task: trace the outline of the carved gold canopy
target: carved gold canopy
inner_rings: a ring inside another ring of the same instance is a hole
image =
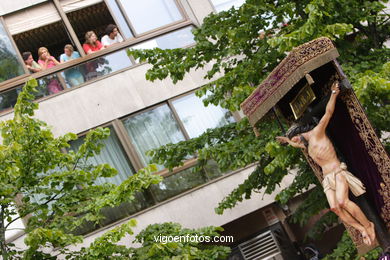
[[[244,113],[248,118],[252,126],[255,126],[258,121],[301,79],[307,74],[313,70],[333,60],[339,56],[338,52],[330,39],[325,37],[321,37],[294,48],[256,89],[241,105],[241,107]]]

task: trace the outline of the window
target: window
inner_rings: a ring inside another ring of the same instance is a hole
[[[174,100],[173,99],[172,104],[176,111],[178,116],[183,124],[190,138],[194,138],[199,136],[204,133],[207,129],[212,128],[218,128],[235,121],[233,117],[229,111],[218,106],[215,106],[211,104],[205,107],[201,99],[197,97],[193,93]],[[220,171],[216,162],[211,160],[207,164],[204,168],[206,175],[209,179],[213,179],[222,175],[223,173]]]
[[[83,83],[118,71],[125,68],[129,67],[133,64],[130,59],[125,50],[119,50],[119,51],[103,56],[75,66],[64,70],[63,74],[66,84],[68,88],[77,86],[83,84]]]
[[[35,61],[39,59],[37,52],[40,47],[46,47],[51,55],[55,57],[58,61],[60,56],[64,51],[64,46],[67,44],[71,44],[75,46],[74,42],[69,37],[61,18],[52,2],[46,2],[5,16],[5,22],[11,33],[20,52],[22,53],[28,51],[32,53]]]
[[[137,34],[141,34],[154,29],[164,26],[183,19],[183,17],[179,10],[178,6],[176,4],[175,0],[155,0],[139,1],[117,0],[122,5],[125,12]]]
[[[111,9],[112,12],[117,22],[117,26],[120,27],[120,31],[123,35],[125,38],[132,38],[133,36],[133,35],[124,17],[122,12],[119,7],[116,1],[117,0],[106,0],[107,3]]]
[[[156,108],[129,118],[124,120],[123,123],[128,133],[142,163],[145,167],[150,162],[150,158],[145,153],[148,151],[169,143],[176,143],[185,139],[171,111],[167,105],[163,105]],[[160,171],[164,167],[159,166]]]
[[[37,79],[38,86],[37,87],[37,92],[33,93],[36,99],[40,98],[60,92],[64,89],[62,81],[62,77],[58,76],[58,74],[48,75]],[[22,90],[23,85],[5,91],[0,93],[0,112],[9,109],[13,108],[16,103],[18,95]]]
[[[211,0],[217,12],[226,11],[232,7],[238,8],[239,7],[246,1],[244,0]]]
[[[209,106],[205,107],[201,99],[197,97],[196,97],[194,93],[191,94],[172,101],[172,103],[190,138],[197,137],[203,133],[209,128],[215,128],[220,127],[229,123],[234,122],[234,119],[229,111],[220,107],[215,106],[211,104]]]
[[[135,171],[128,161],[125,155],[124,151],[114,130],[112,127],[109,127],[110,131],[110,136],[106,139],[101,141],[104,145],[104,147],[101,151],[101,153],[90,158],[86,163],[95,165],[105,163],[107,163],[118,170],[118,174],[114,177],[97,180],[97,184],[101,184],[107,182],[107,181],[112,183],[118,185],[135,173]],[[79,139],[71,142],[70,144],[72,149],[76,150],[82,145],[84,141],[84,137],[80,137]]]
[[[4,26],[0,21],[0,82],[16,77],[25,73],[20,60],[17,55],[15,49],[12,45],[11,40],[6,32]],[[0,100],[0,104],[4,101]]]
[[[66,13],[67,17],[81,44],[85,43],[85,33],[89,31],[94,31],[100,41],[102,36],[104,36],[107,25],[112,24],[117,24],[117,23],[103,0],[79,1],[81,0],[61,0],[60,3],[63,10]],[[124,32],[121,31],[119,32],[127,37],[133,37],[129,29],[123,22],[123,18],[120,14],[120,10],[116,10],[115,14],[119,16],[118,22],[121,30],[123,28]],[[112,9],[115,11],[115,4]]]
[[[175,31],[155,38],[141,43],[136,45],[130,48],[139,49],[152,49],[157,47],[162,49],[166,49],[183,48],[191,45],[195,43],[194,41],[194,37],[191,31],[193,29],[192,25],[184,28]]]
[[[14,88],[0,93],[0,112],[5,110],[13,108],[16,103],[18,95],[22,90],[22,86],[21,86]],[[1,60],[0,62],[1,64]]]
[[[167,177],[161,182],[157,184],[151,186],[151,189],[158,202],[159,201],[163,201],[178,194],[207,182],[207,181],[203,172],[194,172],[192,168],[189,168],[175,174],[171,175]]]
[[[101,142],[105,145],[104,146],[100,154],[90,158],[86,163],[95,165],[105,163],[110,165],[118,170],[118,175],[108,178],[100,178],[96,180],[96,184],[100,185],[104,183],[109,182],[118,185],[135,173],[135,171],[127,159],[117,136],[113,128],[109,127],[111,132],[110,136]],[[150,202],[143,193],[136,193],[136,199],[130,203],[125,203],[117,207],[104,209],[102,211],[106,218],[100,225],[105,225],[143,209],[149,206]],[[72,149],[77,150],[81,145],[83,143],[84,137],[82,137],[70,143]],[[89,230],[79,231],[82,232],[86,232]]]

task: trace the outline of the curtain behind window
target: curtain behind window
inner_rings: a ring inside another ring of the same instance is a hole
[[[117,136],[112,128],[113,127],[109,127],[111,132],[110,136],[106,139],[101,142],[105,145],[102,149],[100,154],[95,156],[88,159],[86,163],[95,165],[100,164],[107,163],[118,170],[118,174],[116,176],[108,178],[100,178],[96,180],[96,184],[102,184],[108,182],[118,185],[120,184],[130,176],[134,174],[135,171],[129,163],[120,144]],[[77,150],[81,146],[84,141],[85,137],[80,137],[79,139],[71,142],[70,145],[73,150]]]
[[[129,118],[123,121],[125,127],[144,166],[148,165],[151,158],[145,155],[146,152],[152,149],[158,148],[163,145],[170,143],[176,143],[185,139],[180,129],[178,124],[175,120],[172,113],[167,105],[163,105],[156,108]],[[163,169],[163,166],[158,166],[160,170]]]
[[[108,182],[118,185],[135,173],[135,171],[128,161],[122,148],[119,142],[119,140],[115,132],[112,127],[109,127],[111,132],[110,136],[106,139],[102,141],[104,145],[99,155],[96,155],[92,158],[88,159],[87,163],[94,164],[94,165],[106,163],[117,169],[118,173],[117,175],[109,178],[98,178],[95,183],[99,185]],[[107,218],[100,223],[100,227],[106,225],[150,206],[151,202],[147,200],[143,192],[135,194],[136,199],[130,203],[124,203],[114,208],[105,208],[101,211]],[[77,233],[84,234],[89,232],[96,228],[90,224],[87,224],[80,228]],[[72,149],[76,150],[80,147],[84,140],[84,136],[70,143]]]
[[[223,126],[229,123],[234,122],[234,119],[229,111],[218,106],[215,106],[211,104],[209,106],[205,107],[201,99],[197,97],[196,97],[194,93],[175,100],[172,103],[175,108],[177,112],[179,117],[183,123],[186,130],[191,138],[197,137],[203,133],[209,128],[215,128]]]

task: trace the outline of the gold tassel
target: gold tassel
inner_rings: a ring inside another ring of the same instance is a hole
[[[309,85],[310,85],[314,84],[314,80],[313,79],[309,73],[306,73],[305,76],[306,79]]]

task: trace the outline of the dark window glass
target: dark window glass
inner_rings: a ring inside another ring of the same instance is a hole
[[[181,193],[185,191],[200,185],[206,182],[206,178],[204,176],[203,172],[193,172],[192,168],[187,169],[167,177],[163,181],[158,184],[152,185],[151,189],[154,195],[158,201],[162,201]]]
[[[13,47],[10,39],[6,32],[4,27],[2,23],[0,23],[0,82],[16,77],[25,73],[23,69],[23,66],[17,56],[15,48]]]

